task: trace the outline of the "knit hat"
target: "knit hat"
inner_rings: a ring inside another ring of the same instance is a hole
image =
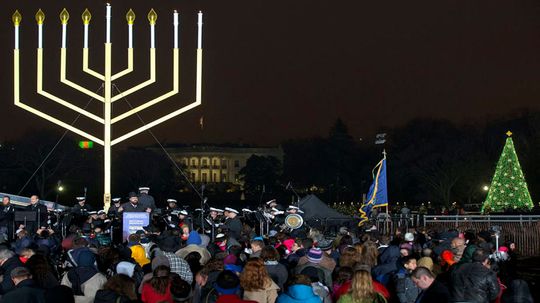
[[[117,264],[116,269],[117,274],[122,274],[126,275],[130,277],[133,277],[135,266],[135,264],[130,262],[122,261]]]
[[[317,243],[317,246],[323,251],[330,250],[333,246],[333,241],[329,239],[323,239]]]
[[[199,234],[195,231],[191,231],[189,234],[189,236],[186,242],[187,245],[195,244],[196,245],[200,245],[202,244],[202,240]]]
[[[404,239],[405,241],[410,242],[414,241],[414,234],[409,232],[405,234]]]
[[[223,261],[225,265],[230,264],[236,264],[237,260],[237,257],[235,255],[231,255],[231,254],[227,256],[226,256]]]
[[[240,282],[239,277],[233,272],[229,270],[223,270],[218,276],[216,281],[213,286],[217,290],[219,294],[229,295],[234,294],[239,290]]]
[[[417,262],[417,266],[420,267],[424,267],[430,270],[431,272],[433,269],[433,260],[429,257],[421,257]]]
[[[320,263],[322,259],[322,250],[318,248],[312,248],[308,251],[307,258],[308,260],[313,263]]]
[[[157,267],[162,265],[165,266],[170,267],[170,263],[169,259],[166,256],[160,255],[153,257],[151,264],[152,271],[154,271]]]

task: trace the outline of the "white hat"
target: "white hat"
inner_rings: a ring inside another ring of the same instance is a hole
[[[211,206],[209,210],[212,211],[214,211],[219,213],[223,213],[224,211],[221,209],[216,208],[212,207]]]
[[[104,210],[100,210],[96,213],[99,214],[105,214],[105,211]]]
[[[181,210],[180,212],[179,210],[179,214],[187,216],[188,214],[189,213],[185,210]]]
[[[181,212],[179,210],[175,210],[171,212],[171,215],[176,215],[176,216]]]
[[[243,208],[242,211],[245,212],[250,212],[248,213],[255,212],[251,210],[246,208]]]
[[[111,200],[115,203],[122,201],[121,200],[121,198],[114,198]]]
[[[90,211],[86,213],[88,213],[88,215],[94,215],[98,213],[95,211]]]
[[[79,202],[85,201],[87,199],[83,196],[79,196],[81,197],[76,197],[76,200]]]
[[[148,187],[139,187],[138,190],[141,191],[148,191],[151,189]]]
[[[293,205],[289,205],[288,208],[289,209],[294,209],[299,210],[299,207]]]
[[[225,210],[228,211],[232,212],[233,213],[238,214],[238,211],[236,209],[228,207],[225,207]]]
[[[276,203],[276,199],[272,199],[272,200],[266,202],[267,205],[270,205],[272,203]]]
[[[215,237],[215,239],[224,238],[226,237],[225,234],[221,233],[218,233]]]
[[[177,203],[177,200],[175,199],[167,199],[167,202],[170,203]]]
[[[406,241],[410,242],[414,241],[414,237],[413,233],[412,233],[409,232],[405,234],[404,239]]]

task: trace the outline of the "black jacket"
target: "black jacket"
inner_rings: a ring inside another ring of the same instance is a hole
[[[234,218],[226,220],[225,225],[228,229],[228,236],[233,238],[237,240],[239,239],[242,231],[243,226],[241,220],[237,217]]]
[[[452,299],[459,302],[463,301],[467,302],[482,303],[487,303],[495,299],[500,291],[500,287],[495,273],[478,262],[469,263],[463,264],[455,268],[451,275],[450,291]]]
[[[434,280],[430,287],[423,291],[419,296],[417,300],[418,303],[431,303],[429,302],[445,303],[449,302],[450,298],[450,294],[448,288],[441,282],[437,280]]]
[[[29,211],[33,211],[37,213],[36,221],[34,224],[36,228],[40,228],[42,226],[47,226],[48,215],[46,206],[38,202],[38,203],[34,205],[30,204],[31,205],[26,206],[26,210]],[[40,226],[38,226],[38,221]]]
[[[44,291],[42,289],[36,288],[32,279],[29,279],[22,281],[17,285],[15,289],[10,292],[2,297],[2,303],[45,303]]]
[[[5,206],[0,206],[0,226],[2,226],[6,227],[11,226],[12,223],[14,219],[14,206],[10,204],[11,205]]]

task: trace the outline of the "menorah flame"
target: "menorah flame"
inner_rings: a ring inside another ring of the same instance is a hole
[[[171,97],[179,92],[179,43],[178,39],[179,15],[175,10],[173,14],[173,30],[174,34],[173,59],[173,89],[166,93],[115,117],[112,116],[112,103],[138,91],[156,81],[156,65],[155,26],[157,19],[157,14],[152,8],[148,14],[148,19],[150,26],[150,75],[149,79],[127,90],[114,95],[112,91],[112,82],[132,72],[134,67],[133,56],[133,26],[136,15],[131,9],[127,12],[126,17],[128,28],[127,68],[115,74],[111,71],[112,59],[111,27],[112,7],[107,3],[106,10],[106,29],[104,75],[89,68],[89,53],[88,40],[91,15],[87,8],[83,13],[82,18],[84,29],[84,35],[82,68],[84,72],[104,82],[102,96],[69,80],[66,74],[67,65],[66,61],[67,53],[67,27],[70,15],[65,8],[60,14],[60,19],[62,26],[62,38],[60,54],[61,58],[60,71],[60,82],[97,100],[104,103],[104,113],[102,118],[63,99],[43,89],[43,27],[45,19],[45,14],[40,8],[35,16],[38,28],[37,67],[37,93],[53,101],[93,120],[104,125],[104,134],[103,139],[99,138],[28,105],[21,102],[20,98],[19,37],[19,29],[22,19],[21,14],[17,11],[13,14],[12,19],[14,26],[15,43],[14,50],[14,104],[19,107],[75,133],[104,146],[104,206],[106,210],[110,206],[111,190],[111,150],[112,146],[194,108],[201,104],[202,76],[202,12],[198,12],[198,37],[196,61],[196,92],[195,101],[155,120],[114,139],[111,136],[111,128],[113,124]]]

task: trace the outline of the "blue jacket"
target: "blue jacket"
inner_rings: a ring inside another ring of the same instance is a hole
[[[290,286],[287,292],[280,295],[275,303],[322,303],[320,297],[313,293],[313,290],[311,286],[300,284]]]

